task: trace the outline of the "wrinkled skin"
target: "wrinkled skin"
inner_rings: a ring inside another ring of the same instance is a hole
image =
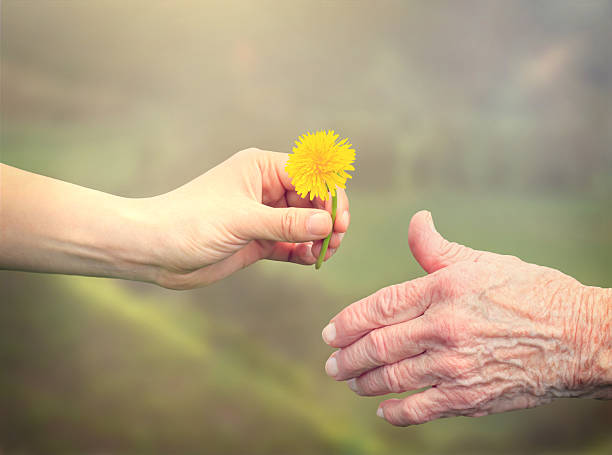
[[[430,275],[386,288],[348,307],[338,314],[324,330],[323,337],[328,344],[342,349],[332,354],[326,365],[326,372],[337,380],[348,380],[349,387],[358,394],[368,396],[403,392],[429,387],[402,400],[392,399],[382,403],[377,414],[395,425],[411,425],[451,416],[478,416],[541,405],[557,397],[580,396],[602,398],[612,398],[610,318],[612,298],[609,290],[587,287],[559,271],[523,262],[518,258],[473,250],[445,240],[436,232],[429,212],[419,212],[412,220],[409,232],[409,243],[415,257]]]

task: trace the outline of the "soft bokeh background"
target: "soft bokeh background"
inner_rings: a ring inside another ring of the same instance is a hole
[[[320,340],[320,330],[334,314],[349,303],[386,285],[423,275],[407,248],[406,232],[410,216],[420,208],[430,208],[443,235],[474,247],[517,255],[526,260],[558,268],[589,285],[612,286],[612,2],[599,1],[274,2],[48,1],[2,1],[1,44],[2,162],[122,196],[149,196],[173,189],[249,145],[288,153],[295,138],[306,130],[332,128],[349,137],[358,151],[357,171],[350,185],[352,225],[341,250],[322,270],[263,262],[205,289],[178,293],[135,282],[0,272],[0,453],[611,453],[611,403],[583,400],[561,400],[543,408],[475,419],[448,419],[413,428],[395,429],[374,416],[380,398],[360,398],[325,376],[322,365],[331,351]]]

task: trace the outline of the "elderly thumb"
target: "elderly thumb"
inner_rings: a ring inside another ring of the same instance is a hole
[[[409,246],[415,258],[427,273],[432,273],[440,269],[459,262],[466,261],[476,261],[483,253],[460,244],[448,241],[438,233],[434,225],[431,213],[427,211],[420,211],[414,215],[410,223],[408,235]]]

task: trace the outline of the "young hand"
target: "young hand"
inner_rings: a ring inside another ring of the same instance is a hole
[[[0,165],[1,179],[0,267],[32,271],[114,277],[153,282],[168,288],[185,289],[212,283],[260,259],[271,259],[307,265],[314,264],[321,248],[321,242],[332,230],[330,201],[301,199],[296,193],[284,169],[288,154],[250,149],[240,152],[196,179],[173,191],[156,197],[136,199],[119,197],[17,169],[6,165]],[[339,247],[350,220],[346,193],[339,189],[337,214],[327,258]]]
[[[329,199],[325,203],[318,198],[312,201],[297,195],[285,170],[287,154],[251,149],[240,152],[196,179],[173,191],[142,202],[144,212],[149,219],[157,218],[160,249],[156,256],[160,267],[157,282],[165,287],[186,288],[207,284],[222,278],[261,259],[268,259],[313,265],[320,252],[322,241],[332,230],[331,203]],[[337,250],[349,225],[348,199],[344,190],[339,189],[337,217],[326,260]]]

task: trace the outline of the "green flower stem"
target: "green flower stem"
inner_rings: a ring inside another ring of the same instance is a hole
[[[333,228],[335,224],[336,215],[337,209],[337,190],[332,197],[332,214],[331,212],[332,220],[332,231],[324,240],[322,246],[321,251],[316,263],[315,268],[317,270],[320,268],[324,260],[328,247],[331,237],[333,234]]]

